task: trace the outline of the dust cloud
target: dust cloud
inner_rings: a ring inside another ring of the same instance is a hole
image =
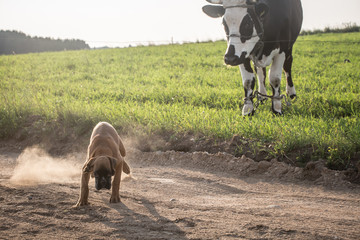
[[[81,173],[81,163],[75,161],[75,156],[63,158],[56,158],[52,157],[43,150],[37,147],[34,147],[25,149],[22,153],[17,159],[16,166],[12,176],[9,181],[15,185],[34,185],[52,183],[67,183],[77,181],[79,181]]]

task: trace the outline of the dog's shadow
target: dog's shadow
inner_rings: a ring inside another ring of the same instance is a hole
[[[144,198],[138,199],[131,199],[132,203],[135,200],[136,210],[130,209],[127,205],[122,202],[108,205],[111,208],[116,210],[119,214],[115,221],[109,221],[103,223],[114,229],[112,236],[113,237],[124,239],[172,239],[187,240],[185,232],[171,220],[160,215],[152,202]],[[129,206],[134,204],[129,202]]]

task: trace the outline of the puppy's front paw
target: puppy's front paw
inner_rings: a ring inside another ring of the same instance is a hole
[[[121,202],[121,201],[119,196],[111,196],[110,201],[110,203],[116,203]]]
[[[76,203],[77,204],[73,206],[76,207],[77,207],[89,205],[89,202],[88,201],[80,200]]]

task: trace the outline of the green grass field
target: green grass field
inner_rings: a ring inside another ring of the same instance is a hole
[[[225,41],[179,45],[155,46],[118,49],[54,52],[35,54],[0,56],[0,138],[6,139],[14,135],[19,129],[24,127],[30,117],[37,116],[41,119],[33,124],[50,126],[46,123],[60,124],[66,127],[76,127],[75,135],[90,131],[98,121],[109,121],[121,131],[128,129],[139,129],[148,134],[166,133],[203,135],[216,139],[229,139],[235,134],[254,141],[254,148],[266,148],[270,155],[286,155],[297,152],[296,161],[303,162],[320,158],[326,158],[329,166],[335,168],[347,168],[360,148],[360,123],[359,119],[360,107],[360,32],[347,34],[325,34],[300,37],[294,47],[293,77],[299,99],[289,107],[284,106],[284,116],[280,117],[273,116],[270,109],[270,100],[260,106],[254,116],[245,118],[241,116],[241,107],[244,94],[238,67],[228,67],[223,64],[223,55],[226,49]],[[283,78],[281,91],[285,92],[285,82]],[[349,59],[352,63],[344,63],[344,59]],[[272,93],[267,82],[268,94]]]

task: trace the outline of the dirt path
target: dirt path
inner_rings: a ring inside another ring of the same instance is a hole
[[[34,159],[39,158],[51,163],[58,169],[62,167],[79,169],[82,163],[83,154],[65,157],[73,165],[55,165],[63,159],[27,153],[22,155],[7,152],[0,154],[0,238],[9,239],[360,239],[360,191],[358,186],[349,185],[330,188],[309,183],[289,176],[298,174],[298,169],[283,171],[281,176],[270,165],[265,172],[259,165],[257,170],[250,166],[237,171],[236,166],[250,161],[225,156],[202,153],[185,154],[172,152],[166,153],[150,153],[130,152],[128,157],[135,179],[123,180],[121,188],[122,203],[109,205],[110,191],[95,191],[92,179],[90,189],[90,206],[77,209],[71,208],[77,199],[79,191],[79,174],[65,175],[63,179],[50,176],[35,185],[14,184],[10,179],[19,169],[15,169],[17,158],[24,166],[25,160],[30,162],[26,172],[32,172],[31,165],[42,166],[34,164]],[[37,175],[45,176],[47,169]],[[270,176],[270,172],[277,176]]]

